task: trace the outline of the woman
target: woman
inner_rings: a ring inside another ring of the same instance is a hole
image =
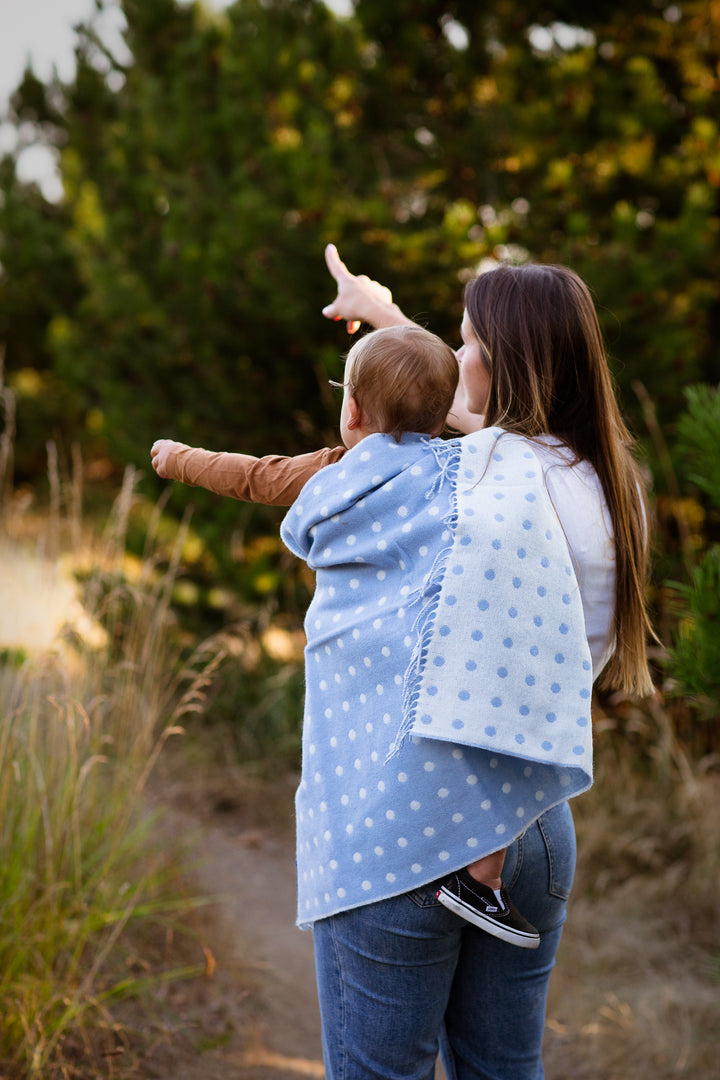
[[[566,267],[531,264],[499,267],[472,280],[466,288],[461,334],[464,343],[457,353],[460,370],[459,392],[448,420],[464,434],[494,425],[531,438],[549,437],[572,452],[566,460],[591,466],[601,484],[603,509],[609,520],[610,535],[619,538],[610,559],[612,581],[606,581],[584,604],[596,675],[603,672],[600,684],[643,696],[653,691],[646,658],[646,637],[651,630],[645,607],[648,550],[644,482],[631,453],[633,441],[618,409],[593,300],[581,279]],[[339,288],[335,301],[322,310],[326,318],[346,319],[351,333],[364,321],[376,328],[413,322],[394,304],[389,290],[364,276],[352,275],[341,261],[334,245],[328,245],[325,261]],[[569,521],[570,532],[588,534],[589,527],[579,529]],[[603,628],[602,621],[610,614],[612,626]],[[582,540],[570,548],[578,554]]]
[[[645,653],[648,625],[644,597],[648,557],[642,480],[630,452],[631,441],[616,403],[593,302],[584,283],[568,268],[531,265],[501,266],[472,280],[465,289],[459,392],[450,420],[464,433],[493,426],[531,438],[543,461],[545,482],[575,561],[594,673],[603,685],[645,695],[652,689]],[[503,877],[518,908],[542,933],[538,951],[512,950],[491,937],[461,924],[436,902],[433,883],[413,894],[346,912],[315,924],[314,930],[328,1070],[332,1078],[398,1077],[429,1080],[438,1032],[448,1077],[460,1080],[537,1080],[542,1077],[541,1048],[548,981],[560,937],[574,869],[574,831],[568,804],[564,801],[541,816],[507,851]],[[325,255],[339,292],[322,314],[347,321],[351,332],[361,320],[377,328],[408,321],[381,285],[350,273],[331,244]]]
[[[298,795],[299,924],[313,926],[327,1080],[431,1080],[439,1045],[450,1080],[538,1080],[542,1075],[541,1050],[548,983],[564,920],[575,860],[573,823],[565,796],[583,791],[590,783],[589,689],[593,676],[628,692],[649,693],[644,599],[647,553],[643,489],[612,388],[594,308],[585,285],[567,268],[529,265],[498,268],[471,281],[465,291],[459,390],[450,419],[467,437],[431,447],[437,466],[424,482],[405,443],[387,453],[376,434],[342,458],[326,450],[279,466],[285,505],[308,482],[282,525],[285,542],[318,569],[318,588],[308,617],[307,686],[302,779]],[[436,899],[448,872],[499,846],[509,838],[502,877],[514,904],[541,934],[537,950],[514,949],[465,922]],[[325,317],[347,320],[351,333],[361,320],[379,328],[410,323],[384,287],[349,272],[331,245],[325,255],[339,290]],[[245,498],[248,488],[226,485],[227,467],[256,469],[243,455],[212,455],[193,470],[166,468],[164,473]],[[357,601],[350,603],[339,592],[349,573]],[[385,517],[368,513],[378,498],[385,498]],[[430,519],[433,510],[448,523],[442,535]],[[409,542],[407,528],[425,529],[424,540]],[[397,688],[399,668],[405,669],[402,708]],[[424,573],[418,551],[433,565]]]

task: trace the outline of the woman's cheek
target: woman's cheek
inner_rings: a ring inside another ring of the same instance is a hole
[[[472,410],[472,405],[475,395],[475,388],[472,367],[466,361],[460,364],[460,380],[466,400],[467,407]]]

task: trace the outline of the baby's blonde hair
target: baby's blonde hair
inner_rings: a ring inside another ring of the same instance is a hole
[[[366,423],[380,432],[393,435],[397,440],[405,432],[436,434],[442,429],[453,402],[458,381],[458,364],[453,350],[435,335],[419,326],[402,325],[372,331],[356,342],[347,354],[345,384],[360,408]]]

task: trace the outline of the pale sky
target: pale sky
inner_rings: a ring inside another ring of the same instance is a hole
[[[74,25],[87,19],[95,11],[94,0],[0,0],[0,116],[6,112],[9,94],[17,87],[29,58],[38,77],[45,79],[50,78],[54,66],[62,79],[71,79],[74,72]],[[18,172],[23,180],[39,182],[47,198],[57,200],[62,193],[54,158],[49,150],[36,146],[23,151],[18,162]],[[18,144],[18,134],[8,125],[0,124],[0,152],[14,149]],[[118,25],[118,16],[111,13],[104,20],[105,33],[111,36],[112,27]]]
[[[54,63],[62,77],[70,78],[74,70],[73,50],[74,40],[73,25],[89,16],[94,10],[94,0],[0,0],[0,100],[4,109],[9,94],[18,84],[29,56],[38,75],[45,79],[51,74]]]
[[[55,65],[61,78],[71,79],[74,71],[74,24],[87,19],[95,11],[94,0],[0,0],[0,117],[5,113],[9,94],[18,86],[29,57],[39,78],[48,79]],[[59,198],[60,187],[50,153],[40,148],[31,148],[22,153],[19,163],[19,173],[24,180],[38,180],[48,198]],[[103,37],[110,43],[115,33],[115,42],[122,17],[108,10],[103,19]],[[0,153],[16,147],[16,134],[0,123]],[[349,0],[326,0],[331,8],[342,14],[347,14],[351,6]],[[216,7],[226,7],[232,0],[209,0]]]
[[[94,0],[0,0],[0,108],[4,108],[8,95],[19,82],[29,54],[39,77],[47,78],[51,73],[54,63],[63,77],[71,77],[74,69],[73,52],[74,36],[73,25],[89,16],[94,10]],[[347,14],[351,7],[350,0],[329,0],[328,5],[341,14]],[[211,5],[219,8],[227,6],[232,0],[210,0]]]

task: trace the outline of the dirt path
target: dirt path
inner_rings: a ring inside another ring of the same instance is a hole
[[[152,1024],[144,1014],[136,1022],[144,1034],[152,1026],[154,1035],[133,1076],[148,1080],[295,1080],[324,1078],[311,932],[300,932],[295,925],[296,886],[292,811],[295,777],[273,787],[223,773],[214,779],[185,765],[180,783],[172,775],[161,778],[153,800],[162,807],[162,827],[172,847],[183,837],[189,871],[182,887],[192,894],[214,899],[197,914],[195,929],[216,964],[212,978],[197,978],[171,985]],[[435,1080],[446,1080],[439,1062]],[[196,772],[196,779],[187,785],[187,772]]]
[[[170,983],[156,1016],[141,1015],[136,1026],[149,1043],[128,1078],[146,1080],[297,1080],[323,1077],[311,934],[295,929],[295,870],[291,815],[294,778],[273,790],[225,775],[215,784],[190,763],[197,787],[178,791],[161,784],[167,826],[173,838],[186,837],[192,870],[188,890],[215,900],[197,915],[200,940],[216,961],[214,976]],[[662,938],[643,915],[647,883],[639,894],[631,882],[605,899],[579,898],[575,900],[552,985],[544,1048],[545,1073],[554,1080],[664,1080],[692,1075],[701,1080],[716,1076],[717,1059],[709,1044],[717,1045],[717,984],[708,977],[706,959],[676,943],[674,956],[671,937]],[[197,943],[191,961],[198,961]]]
[[[216,966],[212,978],[194,979],[170,990],[165,1004],[171,1018],[142,1062],[142,1077],[178,1080],[292,1080],[303,1077],[323,1078],[319,1015],[314,978],[312,935],[295,928],[295,873],[293,840],[289,820],[289,792],[269,796],[282,802],[274,808],[246,808],[224,795],[203,795],[201,807],[192,795],[183,809],[174,797],[163,824],[174,836],[184,836],[191,873],[186,887],[194,894],[213,898],[213,903],[198,913],[197,926],[203,946],[208,949]]]

